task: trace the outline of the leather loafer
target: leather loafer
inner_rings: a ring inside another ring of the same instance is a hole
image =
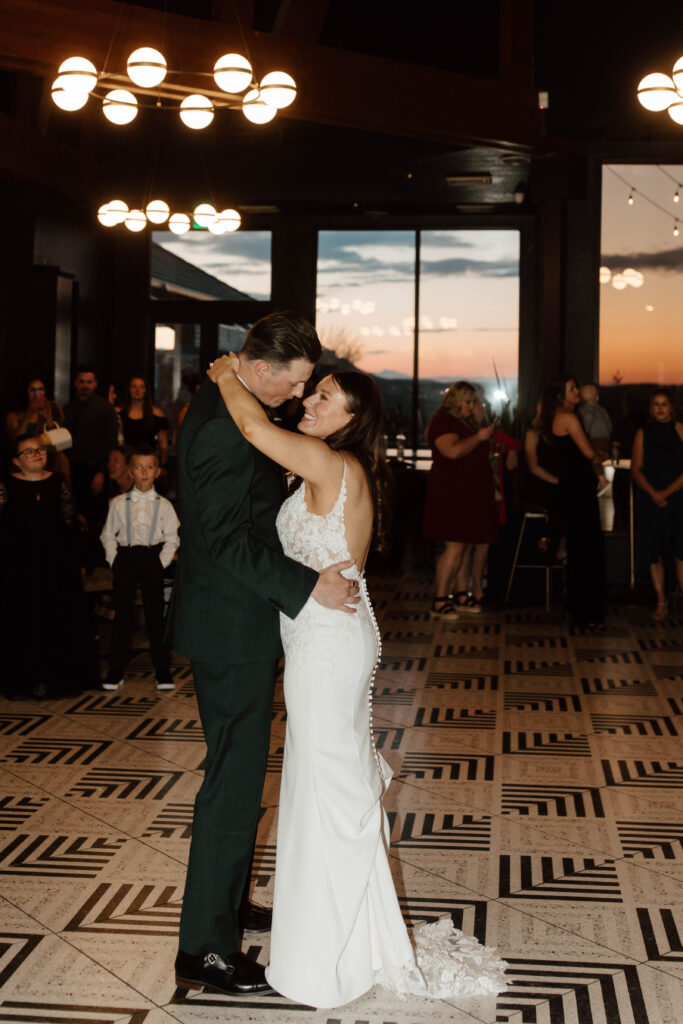
[[[272,909],[264,907],[248,902],[240,907],[238,915],[238,920],[240,928],[244,930],[257,932],[270,930],[272,925]]]
[[[229,995],[272,991],[265,978],[265,968],[239,951],[224,957],[212,952],[201,955],[190,955],[179,950],[175,963],[175,980],[178,987],[188,989],[203,989]]]

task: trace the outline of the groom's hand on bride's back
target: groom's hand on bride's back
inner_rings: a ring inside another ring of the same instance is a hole
[[[312,592],[311,596],[319,603],[328,608],[355,615],[355,608],[350,606],[358,603],[360,599],[358,580],[348,579],[342,575],[342,570],[349,568],[354,565],[354,560],[348,560],[328,566],[319,573],[318,581]]]

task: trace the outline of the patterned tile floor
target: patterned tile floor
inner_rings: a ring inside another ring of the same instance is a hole
[[[185,997],[173,985],[172,970],[194,795],[200,782],[203,747],[189,668],[178,661],[175,693],[157,694],[143,648],[136,653],[125,687],[115,695],[95,692],[49,704],[0,702],[0,1022],[81,1022],[85,1024],[230,1021],[398,1024],[501,1022],[552,1024],[680,1024],[683,1019],[683,614],[655,626],[646,608],[613,608],[606,633],[598,637],[570,637],[559,613],[528,609],[464,617],[454,624],[437,623],[427,615],[430,587],[426,577],[378,578],[371,587],[385,644],[375,700],[376,740],[397,774],[386,801],[392,824],[392,865],[408,923],[451,914],[458,927],[497,948],[509,962],[510,988],[500,997],[454,1004],[421,1000],[401,1002],[379,989],[340,1010],[316,1012],[274,996],[237,1000],[201,993]],[[278,790],[284,733],[284,708],[280,690],[273,711],[272,745],[258,839],[256,899],[268,904],[272,890]],[[260,936],[246,936],[245,947],[267,960],[268,950]]]

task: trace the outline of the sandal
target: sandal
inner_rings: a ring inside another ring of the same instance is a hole
[[[653,621],[660,622],[664,621],[667,617],[668,613],[668,606],[666,601],[659,601],[652,616]]]
[[[430,611],[432,616],[439,618],[447,618],[454,620],[459,618],[458,612],[451,600],[449,595],[444,595],[440,596],[435,596],[432,603]],[[437,609],[436,604],[442,605]]]
[[[466,591],[455,592],[455,607],[465,613],[478,614],[482,612],[482,605],[472,596]]]

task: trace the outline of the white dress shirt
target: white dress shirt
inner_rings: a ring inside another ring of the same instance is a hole
[[[150,546],[163,543],[159,556],[162,565],[165,569],[170,563],[179,545],[178,531],[179,521],[171,503],[165,498],[159,496],[154,488],[143,492],[134,487],[131,491],[117,496],[111,501],[106,521],[100,537],[108,564],[112,566],[119,546]]]

